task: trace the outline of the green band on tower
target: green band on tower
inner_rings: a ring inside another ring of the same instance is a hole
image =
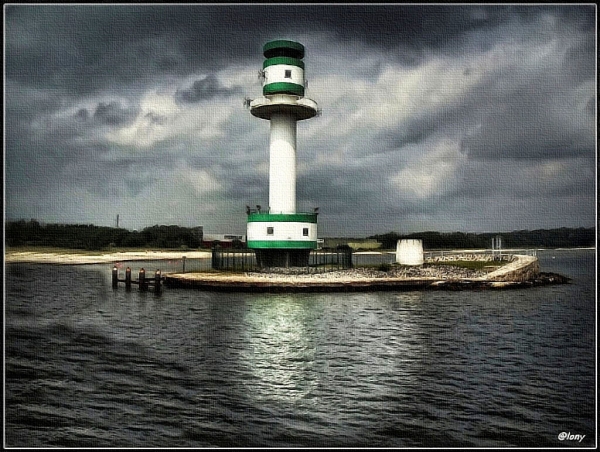
[[[305,213],[283,214],[255,213],[248,214],[247,222],[287,222],[310,223],[317,223],[317,214],[313,213]]]
[[[313,241],[294,241],[280,240],[276,241],[258,240],[248,240],[247,244],[248,248],[255,249],[317,249],[317,242]]]
[[[263,95],[276,94],[291,94],[299,96],[304,96],[304,87],[300,85],[292,83],[280,82],[275,82],[263,86]]]

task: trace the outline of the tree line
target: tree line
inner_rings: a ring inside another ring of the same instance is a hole
[[[56,247],[72,249],[99,250],[115,247],[139,247],[165,249],[184,248],[199,248],[202,244],[202,233],[194,228],[188,228],[172,225],[157,225],[146,228],[140,231],[131,231],[121,228],[76,224],[41,224],[35,220],[26,220],[5,223],[5,242],[7,246],[35,246]]]
[[[39,246],[75,249],[98,250],[114,247],[136,248],[140,247],[162,249],[198,248],[202,246],[202,230],[197,228],[189,228],[173,225],[155,225],[139,231],[131,231],[121,228],[76,224],[41,224],[35,220],[20,220],[5,223],[5,245],[10,246]],[[379,241],[384,249],[395,249],[397,241],[401,239],[421,239],[425,249],[490,249],[493,237],[500,236],[502,241],[502,248],[516,248],[533,247],[548,248],[571,247],[591,247],[596,245],[596,228],[560,228],[555,229],[522,230],[498,233],[467,233],[459,232],[443,233],[431,231],[407,234],[393,232],[367,237]]]
[[[509,232],[491,233],[467,233],[459,232],[443,233],[431,231],[407,234],[399,234],[395,232],[389,232],[385,234],[369,236],[369,238],[379,241],[384,249],[395,249],[397,241],[403,239],[422,239],[424,249],[490,249],[492,245],[492,239],[498,236],[501,237],[501,248],[519,248],[534,247],[545,248],[594,247],[596,242],[596,233],[595,228],[559,228],[553,229],[521,230]]]

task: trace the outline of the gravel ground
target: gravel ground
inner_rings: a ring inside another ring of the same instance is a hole
[[[480,278],[486,276],[487,272],[445,265],[438,266],[424,266],[422,267],[392,266],[388,272],[369,268],[358,268],[318,273],[306,274],[306,268],[270,268],[263,271],[249,272],[246,275],[253,278],[272,279],[279,279],[292,276],[296,279],[300,280],[305,279],[316,280],[357,279],[394,278],[430,278],[447,280],[451,279]]]

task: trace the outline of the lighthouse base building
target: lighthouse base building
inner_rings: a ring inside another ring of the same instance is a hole
[[[270,121],[269,170],[269,204],[267,212],[247,210],[247,247],[255,250],[259,267],[277,267],[308,266],[310,251],[317,248],[317,213],[302,213],[296,211],[296,121],[312,118],[318,114],[317,104],[312,100],[304,97],[305,86],[304,69],[304,47],[297,42],[285,40],[277,40],[266,43],[263,48],[265,59],[262,70],[263,80],[263,96],[250,102],[251,115]]]
[[[249,213],[247,221],[247,247],[255,250],[258,266],[263,267],[279,267],[308,266],[310,251],[317,247],[317,214],[304,213],[286,214],[279,214]]]

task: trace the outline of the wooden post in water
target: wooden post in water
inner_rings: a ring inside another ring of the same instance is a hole
[[[155,273],[155,277],[154,292],[156,293],[160,293],[161,289],[161,273],[159,269],[157,269]]]
[[[139,290],[141,291],[145,291],[147,287],[146,285],[145,276],[145,272],[144,268],[141,268],[139,272],[138,278]]]
[[[183,268],[182,273],[185,273],[185,266],[186,260],[186,256],[182,256],[182,260]]]
[[[118,268],[114,265],[112,271],[112,287],[114,288],[118,288]]]
[[[126,269],[126,274],[125,281],[126,289],[129,290],[131,289],[131,269],[132,268],[128,267]]]

